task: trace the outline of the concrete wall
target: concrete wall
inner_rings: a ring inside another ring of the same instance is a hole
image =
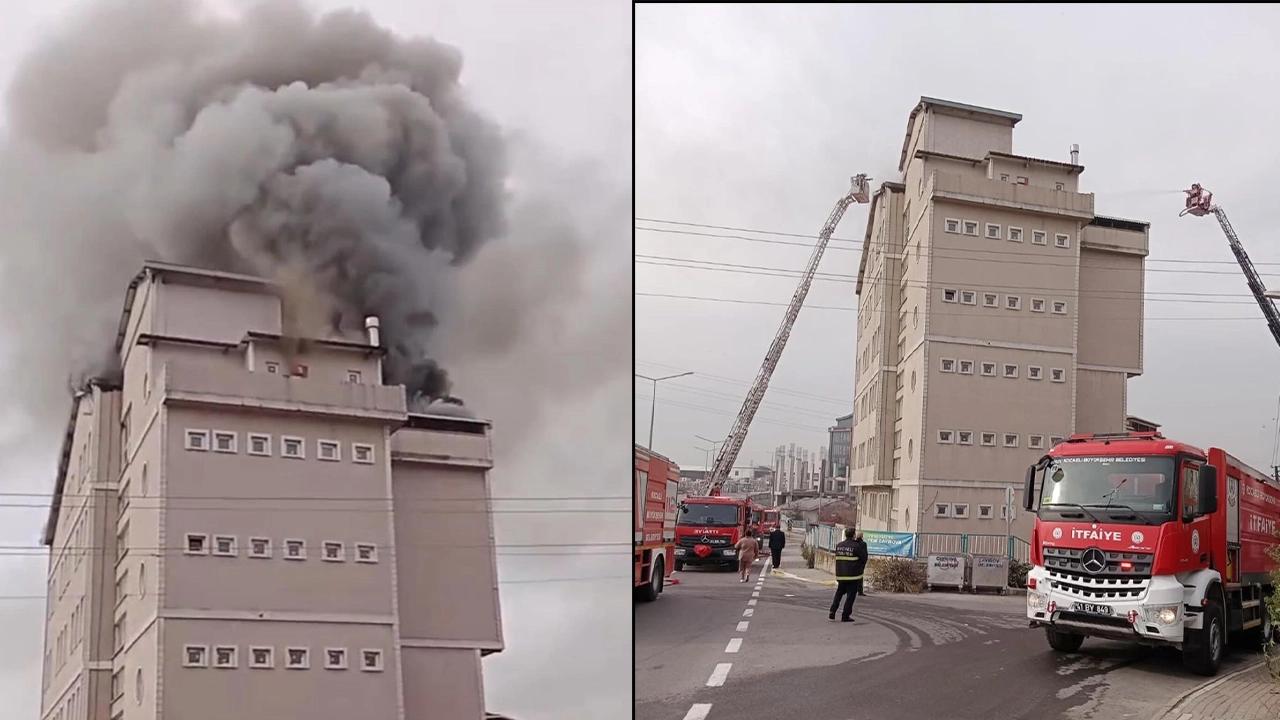
[[[1074,432],[1124,432],[1126,411],[1125,405],[1126,393],[1125,387],[1126,378],[1124,373],[1092,371],[1082,369],[1077,372],[1076,380],[1077,386],[1077,411]]]
[[[405,648],[401,651],[405,677],[405,720],[434,720],[441,718],[464,720],[483,720],[484,715],[481,664],[479,653],[471,649],[429,648]]]
[[[958,117],[931,110],[928,114],[925,149],[933,152],[966,157],[983,158],[989,151],[1012,153],[1013,127],[1007,122],[994,122]]]
[[[1143,310],[1143,260],[1141,256],[1112,253],[1086,249],[1081,253],[1079,360],[1080,364],[1129,369],[1136,373],[1141,370],[1141,357]]]

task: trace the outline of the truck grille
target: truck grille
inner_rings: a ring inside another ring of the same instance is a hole
[[[1095,548],[1079,549],[1044,547],[1044,561],[1052,589],[1086,600],[1135,600],[1141,597],[1149,584],[1153,559],[1152,554],[1100,551],[1105,561],[1104,567],[1096,573],[1088,573],[1084,568],[1085,553]],[[1127,569],[1121,567],[1123,561],[1131,564]]]
[[[730,539],[722,536],[707,536],[705,540],[700,536],[682,536],[679,540],[678,545],[682,547],[693,547],[700,544],[704,544],[711,547],[727,546],[731,544]]]

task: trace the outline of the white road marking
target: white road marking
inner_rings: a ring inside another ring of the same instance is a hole
[[[739,632],[743,632],[747,630],[749,625],[749,621],[740,621],[737,625],[736,630]]]
[[[743,613],[743,617],[752,617],[754,613],[754,609],[750,608],[746,608]]]
[[[706,720],[712,706],[710,703],[693,704],[683,720]]]
[[[708,680],[705,686],[714,687],[723,686],[727,678],[729,672],[733,663],[718,663]]]
[[[728,643],[725,650],[726,653],[737,653],[742,645],[742,638],[732,638]]]
[[[753,598],[758,598],[760,594],[761,593],[757,590],[758,591],[753,592],[751,596]]]
[[[753,606],[757,604],[758,600],[753,598],[754,599],[749,599],[748,604],[749,606]]]

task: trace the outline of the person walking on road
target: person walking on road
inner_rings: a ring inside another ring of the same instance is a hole
[[[750,569],[756,558],[759,547],[759,541],[755,538],[753,530],[748,530],[738,542],[736,546],[738,557],[738,566],[740,577],[740,582],[747,582],[749,578]]]
[[[779,527],[773,530],[769,535],[768,540],[772,558],[772,565],[776,570],[780,565],[781,555],[786,543],[786,533]]]
[[[829,612],[829,619],[834,621],[836,611],[843,597],[844,602],[841,617],[841,622],[852,622],[852,606],[863,584],[863,576],[868,557],[867,546],[853,528],[847,528],[844,533],[845,539],[835,546],[835,571],[837,587]]]

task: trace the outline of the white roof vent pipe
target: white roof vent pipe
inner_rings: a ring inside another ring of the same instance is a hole
[[[1078,165],[1079,155],[1079,144],[1072,144],[1070,147],[1071,164]]]
[[[380,328],[380,322],[378,316],[369,316],[365,318],[365,325],[367,332],[369,344],[373,347],[381,347]]]

